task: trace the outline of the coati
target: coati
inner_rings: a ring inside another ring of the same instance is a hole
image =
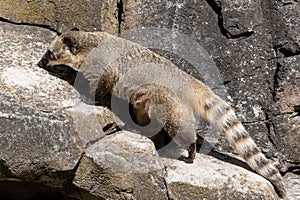
[[[287,195],[282,182],[282,178],[278,170],[265,156],[256,145],[250,136],[236,116],[232,108],[203,83],[184,72],[177,67],[168,60],[139,45],[103,32],[92,32],[70,31],[62,34],[54,39],[49,48],[37,65],[41,67],[54,67],[57,65],[67,65],[82,73],[90,82],[91,91],[95,92],[97,96],[102,97],[112,93],[122,99],[126,100],[132,105],[135,115],[135,121],[142,126],[146,125],[154,118],[161,123],[164,130],[180,145],[188,150],[188,157],[181,157],[178,159],[191,163],[195,159],[196,151],[196,134],[194,125],[196,120],[195,116],[199,116],[209,122],[211,126],[222,132],[232,147],[236,149],[239,154],[253,170],[267,179],[272,183],[280,196],[283,197]]]

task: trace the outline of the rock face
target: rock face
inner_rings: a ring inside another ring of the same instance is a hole
[[[50,28],[50,29],[59,31],[66,30],[76,27],[83,30],[102,30],[114,34],[118,32],[118,18],[117,0],[92,0],[87,3],[86,1],[77,1],[75,2],[66,0],[56,1],[49,0],[36,2],[32,1],[4,0],[0,2],[0,17],[15,23],[22,23],[39,25]]]
[[[233,1],[225,0],[219,1],[210,1],[209,3],[213,6],[219,17],[220,26],[222,26],[224,35],[229,38],[237,38],[243,36],[249,36],[254,33],[254,29],[262,23],[263,19],[263,13],[261,5],[262,1],[243,1],[237,0]]]
[[[36,61],[43,48],[41,43],[42,39],[38,39],[31,41],[36,31],[41,31],[41,29],[28,29],[19,27],[13,28],[2,23],[1,26],[1,54],[3,59],[1,63],[1,120],[1,158],[9,168],[11,175],[26,179],[30,177],[42,175],[46,167],[54,172],[72,170],[76,165],[81,156],[82,151],[72,132],[72,121],[66,117],[54,114],[58,111],[68,107],[76,105],[80,101],[78,93],[72,90],[68,91],[64,90],[65,87],[69,87],[67,83],[63,83],[41,70],[36,68],[30,68]],[[49,38],[53,36],[50,32],[44,31],[39,35]],[[7,34],[13,31],[18,31],[19,34]],[[51,100],[47,97],[52,96]],[[47,163],[47,167],[43,163]],[[35,177],[38,179],[42,177]]]
[[[290,160],[299,161],[300,157],[300,149],[299,145],[300,137],[299,131],[300,123],[300,117],[299,113],[300,109],[299,104],[300,106],[300,56],[292,56],[285,58],[281,59],[278,63],[278,67],[276,71],[276,77],[275,81],[276,85],[275,97],[278,108],[283,115],[274,116],[274,130],[279,135],[273,136],[273,137],[277,144],[283,147],[288,146],[291,148],[278,148],[286,157],[286,159]],[[282,138],[283,139],[279,142],[278,138]],[[287,166],[291,167],[292,165]]]
[[[201,45],[215,62],[227,92],[224,96],[235,109],[256,142],[267,156],[276,161],[284,175],[284,182],[288,192],[288,199],[299,199],[300,140],[299,41],[299,1],[275,1],[271,0],[249,1],[240,0],[230,1],[134,1],[130,0],[112,1],[54,1],[14,1],[2,0],[0,4],[0,44],[0,94],[0,196],[21,199],[38,199],[38,193],[53,199],[140,199],[277,199],[276,194],[271,185],[264,179],[239,166],[243,166],[238,160],[232,161],[226,157],[198,155],[194,164],[188,165],[168,157],[163,158],[157,154],[150,140],[135,134],[123,131],[115,132],[114,125],[118,120],[108,109],[85,104],[78,92],[66,82],[54,77],[35,65],[38,61],[57,32],[74,27],[89,31],[100,30],[115,34],[119,31],[121,35],[138,28],[156,27],[160,30],[174,30],[170,36],[176,40],[180,39],[178,32],[185,35],[197,44]],[[189,73],[204,80],[218,80],[214,74],[210,76],[194,68],[193,63],[181,55],[153,46],[152,49],[180,66]],[[216,150],[223,152],[234,152],[222,137],[215,146]],[[189,44],[184,51],[192,55],[194,50]],[[26,192],[23,188],[31,189],[31,193]],[[200,130],[207,130],[204,125]],[[173,44],[174,49],[180,49]],[[11,186],[17,190],[11,191]],[[201,135],[206,138],[203,131]]]
[[[286,56],[299,55],[300,49],[300,37],[298,33],[299,33],[300,29],[300,21],[299,17],[300,13],[300,6],[298,1],[285,1],[281,0],[275,2],[279,13],[279,22],[281,27],[278,31],[275,44],[278,49],[278,51]]]

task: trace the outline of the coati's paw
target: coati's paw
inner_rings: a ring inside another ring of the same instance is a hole
[[[178,159],[178,160],[183,161],[186,163],[193,163],[193,160],[195,159],[188,157],[184,156],[180,156]]]

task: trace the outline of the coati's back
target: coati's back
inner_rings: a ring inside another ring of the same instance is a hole
[[[140,46],[129,41],[118,38],[102,32],[93,33],[83,32],[68,32],[55,39],[50,46],[50,50],[46,53],[38,65],[45,66],[51,66],[57,64],[64,64],[69,65],[83,73],[85,77],[91,81],[91,88],[95,90],[99,89],[104,95],[111,92],[115,86],[115,91],[118,96],[124,99],[129,100],[132,94],[136,94],[137,89],[152,82],[167,88],[174,92],[182,105],[190,107],[192,109],[185,109],[196,113],[209,122],[214,127],[222,132],[229,142],[245,160],[252,169],[269,180],[281,196],[285,196],[285,190],[282,183],[282,179],[277,168],[272,165],[270,161],[263,155],[241,123],[237,118],[232,108],[226,102],[216,95],[203,83],[195,79],[182,71],[166,59],[161,57],[147,49]],[[158,89],[155,91],[164,91],[169,94],[168,90]],[[194,134],[194,132],[186,132],[187,136],[191,138],[189,134]],[[168,111],[172,114],[172,110],[176,110],[175,107]],[[189,116],[185,112],[183,116]],[[187,120],[186,117],[179,120]],[[149,89],[149,93],[154,92]],[[194,114],[190,112],[190,117]],[[162,97],[167,95],[161,94]]]

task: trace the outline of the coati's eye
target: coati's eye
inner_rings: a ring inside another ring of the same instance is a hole
[[[76,41],[73,37],[69,36],[64,36],[62,39],[62,41],[69,49],[73,54],[75,54],[76,48],[75,49]]]

